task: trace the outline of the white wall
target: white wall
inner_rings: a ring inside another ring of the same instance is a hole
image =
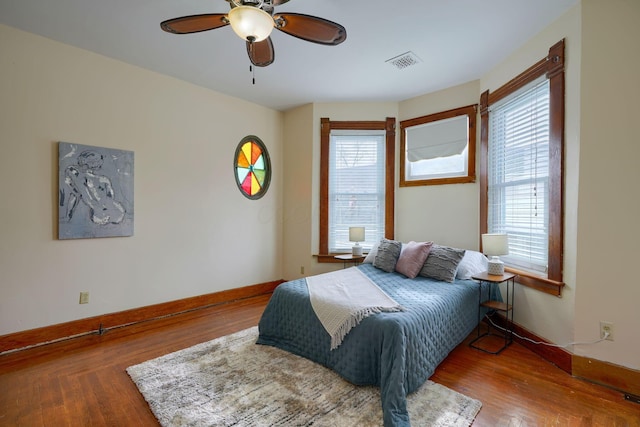
[[[282,201],[282,117],[281,113],[24,32],[0,24],[0,146],[2,150],[0,161],[0,335],[87,317],[269,281],[281,279],[282,223],[279,218]],[[135,152],[135,235],[131,237],[57,241],[57,141],[130,150]],[[251,133],[261,137],[270,152],[274,173],[268,194],[256,202],[241,196],[235,184],[232,165],[235,149],[240,140]],[[78,305],[79,291],[90,291],[90,304]]]
[[[615,342],[605,342],[595,346],[579,346],[574,350],[578,354],[640,370],[640,309],[640,291],[635,268],[640,257],[640,203],[637,186],[640,181],[640,147],[637,122],[640,115],[640,57],[638,43],[640,39],[640,2],[633,0],[583,0],[582,41],[580,176],[578,227],[577,288],[576,296],[575,335],[577,340],[591,340],[597,335],[600,320],[614,322]]]

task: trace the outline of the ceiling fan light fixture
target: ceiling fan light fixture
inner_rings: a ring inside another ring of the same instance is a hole
[[[274,21],[270,14],[259,8],[252,6],[243,5],[232,8],[228,15],[229,23],[236,34],[245,41],[256,42],[262,41],[269,37],[274,27]]]

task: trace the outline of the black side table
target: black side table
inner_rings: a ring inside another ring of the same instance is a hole
[[[480,287],[479,293],[477,337],[468,344],[472,347],[490,354],[498,354],[513,342],[513,318],[514,296],[514,287],[516,274],[506,272],[502,275],[491,275],[486,272],[471,277],[478,282]],[[492,332],[491,323],[488,323],[488,329],[486,333],[481,334],[480,329],[482,317],[481,312],[483,307],[494,311],[498,311],[504,313],[507,327],[503,334],[500,334]],[[506,302],[501,302],[492,300],[482,301],[482,283],[488,283],[492,285],[487,288],[491,289],[491,286],[500,284],[506,281]],[[480,346],[480,342],[487,336],[496,336],[504,338],[504,344],[498,349],[494,351],[489,350]]]

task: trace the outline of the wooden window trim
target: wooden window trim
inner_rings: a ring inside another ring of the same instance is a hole
[[[467,106],[406,120],[400,122],[400,177],[399,186],[403,187],[433,185],[454,184],[463,183],[472,183],[476,181],[476,126],[477,104]],[[406,180],[406,128],[423,124],[447,119],[460,116],[467,116],[469,132],[468,141],[468,171],[466,176],[415,180]]]
[[[563,279],[564,219],[564,192],[563,188],[564,172],[564,154],[565,102],[564,98],[565,88],[565,54],[564,38],[550,48],[547,56],[492,93],[487,90],[480,96],[481,134],[480,167],[480,234],[487,233],[488,209],[488,144],[489,106],[493,104],[545,74],[550,83],[550,147],[549,204],[550,208],[548,270],[546,279],[530,273],[509,268],[505,269],[519,275],[518,283],[560,297],[564,284]]]
[[[385,238],[394,239],[394,198],[395,160],[395,132],[396,122],[395,118],[388,117],[385,121],[332,121],[328,118],[321,118],[321,151],[320,178],[320,226],[318,262],[335,262],[328,249],[329,189],[329,159],[330,133],[332,129],[347,130],[385,130],[385,160]]]

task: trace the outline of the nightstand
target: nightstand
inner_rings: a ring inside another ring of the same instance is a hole
[[[346,268],[347,264],[352,262],[354,266],[357,265],[362,262],[365,258],[365,256],[363,255],[341,254],[342,255],[337,255],[333,257],[336,259],[342,260],[344,264],[342,268]]]
[[[486,272],[471,277],[478,282],[479,286],[478,322],[477,329],[477,337],[468,344],[472,347],[490,354],[498,354],[513,342],[513,319],[514,297],[514,287],[516,274],[506,272],[502,275],[491,275]],[[501,334],[492,332],[492,327],[489,321],[487,333],[481,334],[480,331],[482,316],[482,308],[486,308],[494,312],[500,312],[504,313],[506,320],[506,330]],[[506,281],[506,302],[501,302],[492,300],[482,301],[482,284],[486,283],[490,284],[489,289]],[[499,348],[494,351],[480,346],[480,342],[487,336],[496,336],[504,339],[504,344]]]

